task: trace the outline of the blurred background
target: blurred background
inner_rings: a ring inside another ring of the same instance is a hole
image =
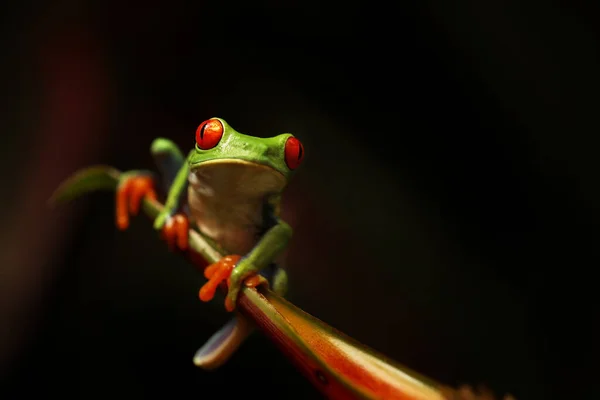
[[[154,168],[148,146],[157,135],[173,139],[186,151],[193,146],[195,128],[206,118],[221,116],[240,132],[264,137],[290,131],[303,141],[307,155],[284,200],[284,216],[296,230],[286,259],[291,282],[288,298],[303,309],[397,361],[448,385],[485,383],[497,393],[511,392],[519,399],[590,399],[599,394],[589,364],[597,363],[597,285],[599,208],[597,138],[599,119],[598,5],[516,1],[403,2],[380,9],[374,2],[260,1],[245,5],[239,2],[21,1],[2,6],[2,91],[0,113],[3,229],[0,244],[0,374],[4,400],[39,394],[87,398],[200,398],[215,390],[227,398],[250,392],[269,398],[309,399],[319,396],[267,339],[256,333],[223,368],[209,373],[193,367],[192,354],[227,320],[221,299],[205,305],[196,298],[204,279],[181,258],[167,252],[145,217],[136,218],[128,232],[116,231],[111,193],[94,194],[54,211],[44,203],[60,182],[79,168],[100,163],[126,169]]]

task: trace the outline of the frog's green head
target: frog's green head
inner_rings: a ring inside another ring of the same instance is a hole
[[[244,175],[244,179],[253,181],[255,185],[264,186],[264,191],[281,191],[285,186],[304,158],[304,149],[300,141],[291,134],[287,133],[268,138],[260,138],[243,134],[236,131],[225,121],[219,118],[212,118],[199,125],[196,134],[196,143],[195,150],[189,159],[190,168],[192,172],[206,177],[218,175],[225,176],[236,175],[230,179],[238,179],[240,174]]]

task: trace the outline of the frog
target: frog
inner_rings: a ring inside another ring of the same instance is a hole
[[[204,273],[208,280],[199,290],[199,299],[207,303],[212,300],[218,287],[225,281],[226,285],[225,310],[235,313],[234,317],[209,339],[194,355],[194,364],[205,369],[213,369],[225,363],[254,328],[252,324],[235,308],[243,285],[252,287],[267,286],[282,297],[287,292],[288,280],[286,271],[275,261],[287,248],[293,233],[292,227],[280,217],[282,194],[305,157],[304,145],[292,133],[284,133],[265,138],[241,133],[232,128],[224,119],[215,117],[204,121],[196,128],[194,148],[185,156],[173,141],[162,137],[152,140],[150,151],[162,177],[163,189],[167,194],[163,210],[154,220],[153,226],[172,251],[187,251],[189,244],[189,229],[195,229],[215,242],[227,254],[218,261],[206,267]],[[132,170],[121,175],[116,192],[116,224],[119,230],[128,229],[130,216],[137,215],[143,198],[157,199],[157,178],[152,171]]]

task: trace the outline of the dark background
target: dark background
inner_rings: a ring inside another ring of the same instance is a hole
[[[125,169],[154,167],[148,149],[154,136],[170,137],[186,151],[193,145],[195,127],[208,117],[221,116],[240,132],[266,137],[289,131],[301,138],[308,153],[284,200],[284,215],[296,231],[286,259],[292,285],[288,298],[308,312],[417,371],[450,385],[485,383],[498,393],[512,392],[518,399],[590,399],[599,394],[587,364],[596,364],[598,233],[600,194],[598,187],[599,71],[596,6],[521,1],[401,2],[381,9],[375,2],[265,1],[241,3],[172,1],[168,2],[14,2],[2,11],[2,106],[0,112],[3,222],[0,274],[0,366],[7,400],[36,394],[100,398],[201,398],[216,390],[227,397],[253,392],[267,398],[314,398],[319,396],[267,339],[256,333],[225,367],[213,372],[198,370],[191,362],[194,352],[227,318],[220,300],[205,305],[196,299],[203,278],[181,259],[167,252],[145,218],[137,218],[126,233],[115,230],[113,198],[107,193],[93,195],[53,212],[44,203],[59,182],[80,167],[103,162]]]

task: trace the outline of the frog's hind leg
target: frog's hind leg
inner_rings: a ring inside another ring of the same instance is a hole
[[[239,347],[254,329],[253,323],[239,313],[233,318],[211,337],[196,353],[194,357],[194,364],[204,369],[214,369],[225,363]]]
[[[163,188],[167,193],[171,186],[178,172],[185,161],[185,158],[183,154],[175,143],[168,139],[162,138],[156,138],[151,145],[151,152],[162,178]]]
[[[151,153],[153,157],[161,176],[162,186],[164,193],[168,193],[181,167],[186,161],[186,159],[181,151],[175,143],[168,139],[164,138],[156,138],[151,145]],[[183,196],[181,200],[181,208],[186,215],[189,215],[189,211],[187,201],[187,196]]]
[[[288,279],[287,272],[283,268],[276,266],[271,280],[272,284],[271,285],[274,292],[279,295],[283,297],[287,293],[288,285]]]

